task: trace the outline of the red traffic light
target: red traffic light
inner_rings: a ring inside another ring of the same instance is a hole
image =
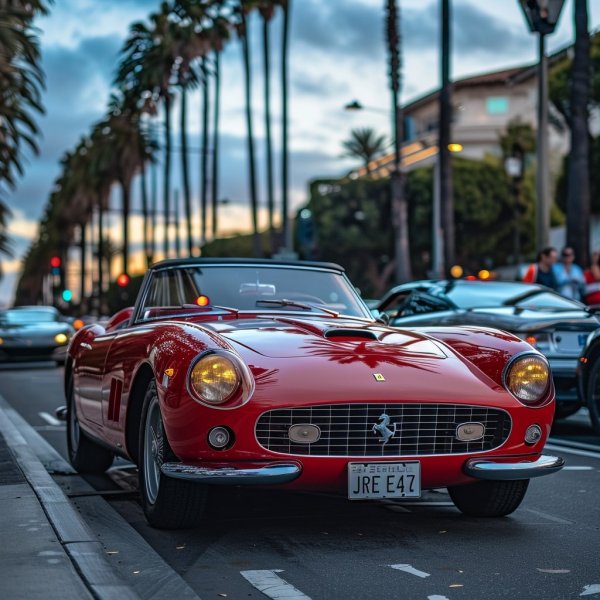
[[[59,268],[61,265],[61,258],[58,256],[52,256],[50,260],[50,266],[53,268]]]
[[[125,273],[121,273],[117,278],[116,282],[119,287],[125,287],[129,284],[130,280],[129,274]]]

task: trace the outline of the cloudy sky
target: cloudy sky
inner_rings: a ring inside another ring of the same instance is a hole
[[[339,175],[356,163],[342,156],[341,143],[355,127],[372,127],[381,133],[389,132],[389,99],[384,31],[384,0],[293,0],[290,51],[290,158],[291,196],[293,208],[306,201],[307,180],[320,176]],[[28,158],[25,175],[8,201],[14,216],[8,225],[16,260],[4,261],[5,278],[0,282],[0,306],[11,301],[22,255],[37,234],[37,222],[43,212],[52,183],[60,173],[59,160],[65,151],[72,150],[78,141],[105,112],[119,53],[130,25],[158,9],[161,0],[56,0],[49,16],[37,20],[46,77],[45,116],[38,120],[43,133],[40,156]],[[536,37],[528,32],[517,0],[453,0],[453,47],[451,72],[454,79],[536,61]],[[231,201],[222,214],[223,231],[248,223],[246,148],[240,42],[233,40],[224,51],[222,88],[221,197]],[[439,0],[400,0],[404,63],[402,102],[407,102],[436,88],[439,80]],[[254,108],[258,151],[257,164],[262,167],[262,125],[260,31],[257,17],[254,21],[253,67],[255,73]],[[572,0],[567,0],[556,32],[547,39],[550,51],[572,42]],[[280,18],[273,22],[273,113],[280,114],[278,75]],[[190,121],[191,145],[197,149],[191,160],[199,161],[197,136],[200,108],[198,100],[192,97]],[[590,1],[590,30],[600,28],[600,2]],[[343,106],[355,98],[367,109],[354,113],[343,111]],[[259,182],[260,203],[265,204],[263,168]],[[173,165],[175,187],[180,187],[177,159]],[[279,142],[279,128],[275,123],[274,137]],[[191,179],[195,191],[198,187],[197,178]]]

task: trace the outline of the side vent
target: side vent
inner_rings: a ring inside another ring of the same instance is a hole
[[[112,378],[109,398],[108,413],[107,417],[109,421],[119,422],[121,399],[123,383],[120,379]]]

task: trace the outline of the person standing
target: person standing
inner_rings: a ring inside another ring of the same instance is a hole
[[[589,305],[600,305],[600,252],[596,251],[592,253],[591,266],[584,271],[585,286],[584,295],[584,302]]]
[[[585,281],[582,268],[575,263],[575,253],[573,248],[566,246],[561,253],[561,261],[554,266],[554,269],[558,285],[557,291],[562,295],[568,298],[581,301],[583,296]]]
[[[523,277],[524,282],[541,284],[552,289],[557,290],[558,286],[558,282],[554,270],[554,266],[558,257],[557,249],[553,247],[546,247],[539,252],[535,262],[531,264]]]

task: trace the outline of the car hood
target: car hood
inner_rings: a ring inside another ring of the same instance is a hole
[[[492,326],[496,328],[512,331],[527,331],[550,328],[555,329],[581,331],[590,331],[600,327],[600,321],[594,316],[580,310],[566,311],[555,311],[544,309],[521,309],[513,307],[500,307],[496,308],[478,308],[467,310],[465,323]]]
[[[266,357],[275,358],[291,358],[323,354],[337,349],[343,351],[358,350],[363,352],[403,354],[443,359],[446,355],[438,344],[422,334],[408,331],[401,331],[387,327],[374,325],[359,321],[336,322],[287,318],[254,319],[203,324],[231,342],[239,344]]]

